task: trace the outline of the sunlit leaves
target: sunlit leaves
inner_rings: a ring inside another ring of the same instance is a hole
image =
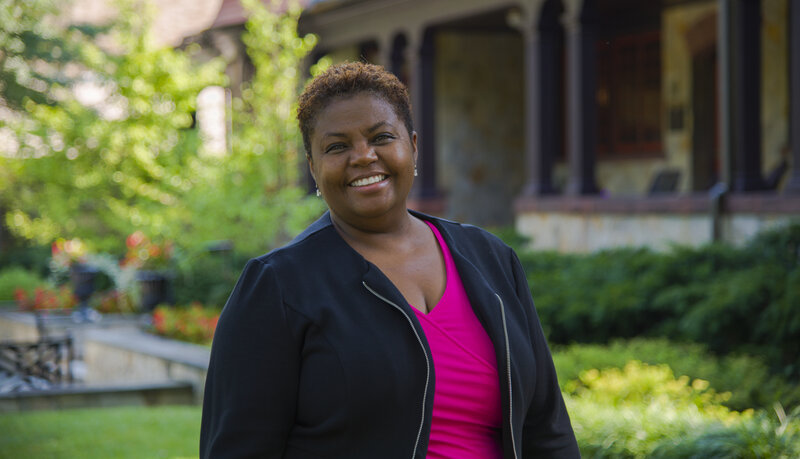
[[[256,69],[254,78],[242,89],[242,97],[233,101],[229,149],[223,156],[202,155],[200,133],[193,126],[198,94],[205,86],[226,84],[221,58],[198,65],[191,56],[199,50],[195,43],[182,50],[156,46],[148,34],[152,11],[139,9],[143,2],[123,0],[118,5],[120,19],[105,32],[113,52],[101,47],[78,28],[57,31],[73,59],[74,81],[68,86],[49,88],[53,105],[28,97],[23,103],[24,113],[10,129],[17,144],[13,154],[0,158],[0,188],[8,226],[19,236],[44,242],[57,237],[80,237],[96,249],[115,250],[127,234],[137,230],[170,238],[185,246],[200,246],[211,239],[232,239],[240,250],[263,251],[297,231],[322,210],[320,201],[307,199],[299,186],[303,159],[294,115],[296,95],[301,83],[300,61],[315,42],[314,37],[298,38],[295,31],[299,8],[293,3],[288,14],[277,16],[257,0],[244,3],[251,15],[244,38]],[[12,2],[27,17],[43,16],[45,0],[33,2]],[[7,0],[0,14],[10,15]],[[22,29],[31,30],[35,21],[29,22]]]

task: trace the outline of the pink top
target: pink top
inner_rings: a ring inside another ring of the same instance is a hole
[[[502,457],[501,429],[501,397],[495,353],[489,337],[474,314],[449,250],[440,233],[432,224],[428,223],[439,243],[444,257],[446,269],[446,287],[441,299],[429,313],[425,314],[414,308],[432,352],[435,375],[435,385],[432,423],[427,458],[438,458],[481,459]]]

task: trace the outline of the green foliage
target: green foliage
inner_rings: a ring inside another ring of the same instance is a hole
[[[731,411],[720,404],[722,397],[707,386],[706,382],[699,380],[691,381],[685,377],[675,379],[667,365],[651,366],[634,361],[627,364],[624,369],[592,370],[581,373],[579,381],[569,382],[565,398],[583,457],[609,458],[626,457],[646,457],[663,441],[684,436],[691,432],[709,425],[731,425],[750,415]]]
[[[728,398],[729,394],[719,394],[709,386],[708,381],[697,379],[692,380],[686,376],[675,377],[669,366],[664,364],[652,365],[633,360],[625,364],[624,368],[611,368],[602,370],[592,369],[581,372],[578,379],[569,381],[564,388],[566,393],[581,399],[600,404],[621,407],[631,405],[670,405],[674,407],[690,406],[696,408],[699,413],[720,421],[729,421],[736,419],[737,413],[729,410],[721,404]]]
[[[46,281],[37,274],[21,267],[10,267],[0,271],[0,301],[11,301],[15,299],[14,293],[17,289],[21,289],[29,295],[38,287],[46,285]]]
[[[76,29],[53,29],[53,34],[69,45],[73,65],[83,70],[78,81],[53,84],[46,92],[52,103],[44,103],[33,97],[23,100],[24,115],[12,125],[20,147],[16,153],[0,159],[0,208],[5,210],[5,224],[18,236],[45,244],[58,237],[83,239],[96,251],[119,252],[124,238],[135,230],[158,235],[192,250],[203,246],[210,240],[233,239],[239,252],[261,253],[284,241],[307,225],[323,208],[321,201],[309,198],[299,185],[301,168],[305,167],[294,115],[295,100],[300,83],[300,62],[315,42],[315,37],[298,38],[295,30],[300,7],[290,1],[286,14],[275,15],[259,1],[243,2],[250,15],[243,38],[255,67],[255,77],[242,88],[242,97],[232,101],[231,151],[221,157],[203,153],[199,131],[192,126],[197,94],[207,86],[225,84],[222,58],[200,63],[192,59],[197,45],[181,50],[155,45],[150,35],[150,12],[133,0],[120,0],[118,21],[110,26],[108,33],[114,44],[114,54],[94,44],[87,35]],[[37,19],[22,23],[23,30],[31,29],[43,19],[45,0],[30,3],[14,2],[14,14]],[[74,88],[92,86],[104,102],[91,103],[77,97]]]
[[[790,458],[800,457],[800,408],[787,417],[779,405],[776,409],[778,416],[772,416],[762,412],[733,426],[710,425],[695,431],[689,432],[684,436],[663,441],[651,452],[650,457],[667,459],[680,458]]]
[[[796,247],[800,246],[800,223],[764,233],[742,248],[716,244],[695,248],[677,247],[668,253],[656,253],[646,249],[616,249],[585,255],[562,255],[552,252],[523,253],[521,257],[542,322],[551,341],[558,343],[583,342],[608,342],[613,339],[640,336],[664,336],[678,340],[704,343],[715,353],[744,352],[763,355],[771,368],[788,376],[800,374],[797,358],[800,353],[800,262]]]
[[[52,0],[1,0],[0,5],[0,72],[0,98],[5,106],[14,111],[22,111],[28,99],[40,104],[51,104],[55,102],[50,90],[54,84],[63,84],[67,78],[63,70],[64,65],[75,57],[75,51],[62,34],[67,30],[55,20],[58,6],[63,7],[65,2],[56,2]],[[91,36],[97,33],[97,29],[85,27],[81,30],[84,35]]]
[[[721,405],[725,396],[714,391],[706,381],[684,377],[675,378],[667,365],[653,366],[634,361],[628,363],[624,369],[590,370],[582,373],[577,381],[569,382],[565,398],[583,457],[590,458],[785,458],[796,457],[800,451],[800,408],[787,417],[778,404],[776,418],[763,411],[734,412]]]
[[[51,256],[51,247],[48,245],[33,245],[27,244],[23,241],[12,240],[8,245],[3,244],[3,248],[0,252],[0,269],[11,267],[21,267],[43,276],[47,276],[50,270],[49,264]]]
[[[531,238],[518,232],[513,226],[503,226],[499,227],[491,227],[485,228],[511,247],[517,252],[521,252],[524,251],[531,241]]]
[[[199,157],[193,165],[195,175],[202,178],[195,192],[187,196],[185,202],[192,215],[199,216],[189,221],[181,236],[183,242],[195,234],[202,236],[190,245],[200,248],[207,240],[233,240],[238,252],[253,253],[264,252],[295,235],[322,212],[323,206],[320,200],[307,197],[305,190],[299,186],[300,172],[305,166],[304,155],[300,152],[301,140],[295,117],[297,92],[301,84],[300,63],[315,43],[315,36],[298,37],[296,31],[300,10],[296,1],[288,2],[288,12],[281,16],[274,15],[261,1],[251,0],[241,2],[249,14],[243,39],[255,68],[253,79],[242,86],[242,97],[233,100],[232,153],[223,159]]]
[[[763,362],[763,358],[745,355],[733,355],[717,356],[710,354],[704,345],[691,343],[675,343],[663,338],[653,339],[636,338],[631,340],[615,340],[610,345],[578,344],[554,348],[553,357],[560,383],[563,385],[579,376],[581,372],[594,369],[623,368],[630,360],[637,360],[651,365],[666,364],[678,375],[709,381],[710,385],[720,391],[731,393],[730,399],[725,401],[724,405],[736,410],[751,408],[768,408],[778,401],[785,406],[800,406],[800,388],[777,375],[772,374]]]
[[[179,304],[188,304],[194,302],[198,302],[211,306],[222,307],[225,303],[233,288],[242,268],[249,257],[241,256],[229,251],[223,252],[215,252],[204,250],[191,253],[186,253],[179,259],[174,286],[175,301]]]
[[[59,237],[78,237],[101,249],[112,250],[135,228],[145,228],[156,234],[178,233],[175,223],[185,216],[186,210],[180,206],[180,197],[192,189],[195,178],[190,175],[189,161],[199,144],[198,132],[190,128],[197,94],[203,87],[224,82],[221,61],[195,65],[187,53],[154,44],[148,32],[149,13],[137,9],[132,0],[119,3],[120,20],[112,26],[109,33],[118,49],[111,55],[74,30],[62,35],[77,52],[73,64],[84,69],[82,87],[90,86],[104,95],[102,103],[81,103],[75,85],[50,88],[57,103],[50,105],[27,99],[24,103],[26,117],[14,125],[21,147],[13,157],[0,157],[0,168],[7,170],[6,223],[12,231],[26,238],[45,243]]]
[[[649,327],[653,317],[641,313],[648,311],[654,288],[659,287],[659,280],[651,270],[661,256],[646,249],[618,249],[599,252],[591,255],[562,255],[552,252],[522,254],[521,260],[528,275],[534,299],[542,318],[542,322],[547,325],[550,339],[556,342],[568,342],[577,338],[581,341],[602,342],[611,337],[629,337],[636,336]]]

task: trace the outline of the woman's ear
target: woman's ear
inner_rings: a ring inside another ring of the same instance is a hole
[[[306,155],[309,171],[311,175],[315,182],[316,184],[316,180],[313,169],[313,163],[312,158],[310,155]]]
[[[416,165],[418,153],[417,144],[417,135],[416,131],[412,131],[410,140],[413,150],[413,157]]]

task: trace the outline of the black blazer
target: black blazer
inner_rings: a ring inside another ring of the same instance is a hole
[[[380,270],[357,253],[339,236],[327,212],[288,245],[252,260],[247,264],[222,313],[216,330],[205,388],[200,445],[201,458],[425,458],[427,449],[432,411],[434,376],[431,353],[421,326],[403,296]],[[415,216],[434,223],[448,245],[473,308],[494,344],[502,393],[504,458],[579,457],[578,448],[559,388],[551,358],[519,259],[511,249],[491,234],[480,229],[412,212]]]

